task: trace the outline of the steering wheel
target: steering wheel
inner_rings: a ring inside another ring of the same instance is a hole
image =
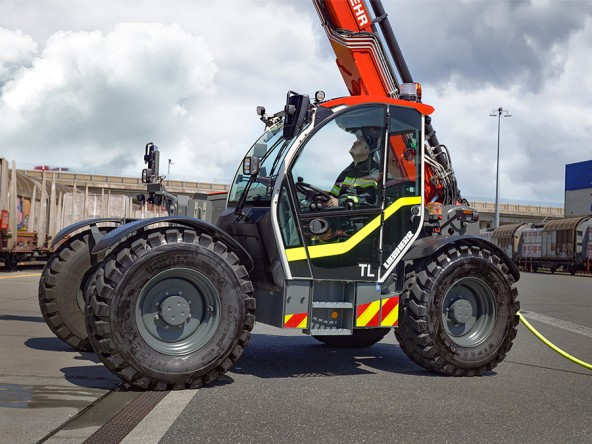
[[[303,194],[306,201],[310,203],[312,210],[321,210],[332,197],[329,193],[321,189],[304,182],[304,180],[300,177],[298,177],[298,180],[295,185],[298,192]]]

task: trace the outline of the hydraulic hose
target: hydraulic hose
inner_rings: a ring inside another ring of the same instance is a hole
[[[553,344],[544,337],[524,318],[519,311],[517,314],[524,325],[539,339],[546,345],[559,354],[569,360],[573,362],[590,370],[592,370],[592,365],[572,356],[559,348]]]

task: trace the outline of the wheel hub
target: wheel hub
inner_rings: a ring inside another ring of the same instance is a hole
[[[184,268],[172,268],[154,276],[144,285],[136,302],[136,320],[140,335],[149,346],[160,353],[172,355],[184,355],[201,347],[213,336],[220,322],[219,297],[216,289],[207,276],[195,270]]]
[[[191,316],[190,307],[188,301],[180,295],[174,295],[168,297],[161,302],[159,307],[160,319],[172,326],[178,326],[186,322]]]
[[[455,282],[446,293],[442,302],[442,309],[441,313],[444,329],[451,341],[457,345],[464,347],[474,347],[485,341],[494,329],[496,318],[495,296],[493,291],[485,281],[476,277],[464,277]]]
[[[451,321],[458,324],[463,324],[467,323],[473,314],[473,307],[468,301],[463,299],[459,299],[452,304],[449,309],[448,313]]]

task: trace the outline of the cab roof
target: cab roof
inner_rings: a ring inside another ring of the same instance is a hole
[[[375,96],[366,95],[362,96],[349,96],[333,99],[319,104],[319,106],[329,109],[341,105],[350,106],[364,104],[377,104],[377,103],[389,105],[401,106],[415,109],[423,115],[429,115],[435,110],[432,106],[421,103],[398,99],[381,96]]]

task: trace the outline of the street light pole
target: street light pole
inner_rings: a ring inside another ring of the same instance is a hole
[[[172,159],[168,159],[168,164],[167,179],[168,177],[170,181],[170,167],[172,163]]]
[[[497,112],[498,121],[497,130],[497,150],[496,173],[496,182],[495,205],[495,221],[494,228],[499,227],[499,174],[500,152],[500,124],[502,113],[505,113],[503,117],[511,117],[507,110],[504,110],[501,106],[497,110],[493,110],[490,116],[495,117]]]

